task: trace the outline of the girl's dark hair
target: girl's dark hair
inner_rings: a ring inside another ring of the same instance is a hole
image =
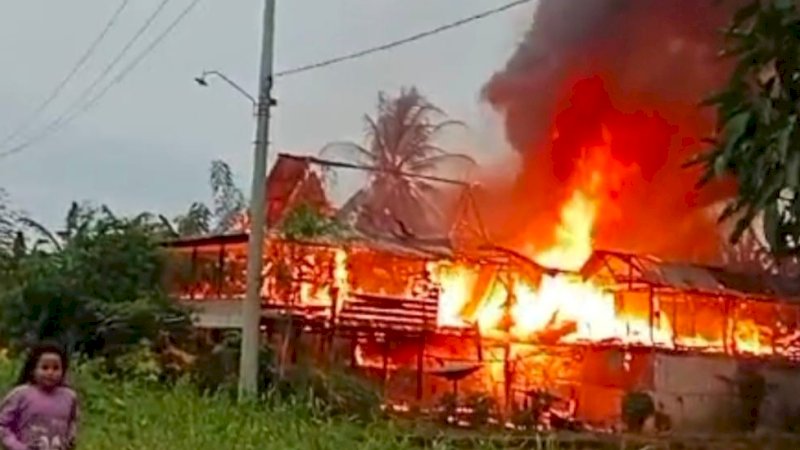
[[[61,360],[64,375],[66,375],[69,365],[69,361],[66,350],[61,346],[53,342],[42,342],[32,347],[28,353],[24,365],[17,381],[17,385],[31,384],[35,382],[34,372],[39,361],[44,354],[55,354],[59,356]]]

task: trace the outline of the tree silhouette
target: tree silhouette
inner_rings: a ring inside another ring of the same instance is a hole
[[[462,125],[460,121],[446,120],[444,112],[426,99],[414,88],[401,90],[398,96],[390,97],[383,93],[379,93],[376,117],[365,116],[366,131],[364,145],[352,142],[335,142],[325,146],[321,153],[338,153],[357,163],[379,169],[370,173],[368,186],[356,194],[345,208],[355,215],[351,220],[356,228],[365,231],[411,235],[421,234],[435,230],[443,218],[435,200],[440,191],[429,181],[413,176],[431,174],[451,168],[471,167],[476,163],[468,155],[451,153],[438,146],[435,141],[444,130],[453,126]]]

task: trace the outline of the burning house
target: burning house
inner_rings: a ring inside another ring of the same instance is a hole
[[[431,405],[447,394],[486,393],[509,415],[545,392],[558,400],[552,411],[600,426],[619,423],[621,399],[629,392],[647,392],[677,428],[706,428],[723,423],[736,396],[731,381],[743,365],[755,365],[770,387],[763,418],[800,408],[800,400],[790,394],[800,387],[797,366],[800,354],[800,284],[767,274],[737,273],[721,268],[723,234],[709,208],[730,196],[734,187],[723,181],[697,192],[698,171],[685,169],[686,160],[702,151],[702,139],[714,125],[714,116],[696,104],[726,76],[728,68],[717,60],[718,31],[737,2],[636,0],[540,0],[531,29],[507,65],[486,86],[484,97],[503,117],[508,139],[517,152],[519,172],[512,182],[484,173],[479,187],[455,182],[449,191],[456,201],[437,205],[447,212],[438,227],[419,222],[417,215],[349,221],[357,230],[345,238],[288,239],[278,231],[290,210],[309,203],[328,215],[350,215],[369,192],[362,191],[342,208],[331,207],[319,169],[326,161],[282,154],[268,178],[270,232],[265,247],[262,322],[266,338],[291,330],[292,342],[311,341],[314,355],[341,358],[382,383],[388,400],[395,404]],[[243,297],[247,233],[170,242],[175,268],[171,278],[176,296],[197,308],[200,327],[238,327],[239,300]]]
[[[317,356],[336,354],[383,384],[388,400],[397,404],[433,405],[448,393],[486,393],[507,411],[523,406],[530,397],[545,391],[561,400],[563,413],[600,426],[618,422],[622,397],[632,391],[650,391],[664,413],[670,415],[678,426],[706,425],[718,419],[733,396],[725,378],[733,378],[741,360],[758,361],[777,390],[772,399],[790,399],[777,392],[791,392],[795,383],[792,371],[800,355],[800,304],[795,303],[800,287],[774,277],[737,274],[707,266],[671,263],[647,256],[593,250],[577,272],[549,269],[520,254],[500,247],[453,244],[474,239],[466,230],[480,233],[465,222],[473,209],[464,206],[449,236],[438,239],[357,235],[342,239],[317,238],[303,242],[286,240],[273,229],[266,247],[262,322],[266,334],[282,334],[287,317],[292,319],[296,342],[303,340]],[[199,327],[238,328],[239,301],[243,298],[247,235],[241,234],[173,241],[175,295],[198,309]],[[313,200],[322,208],[327,205],[319,178],[310,167],[323,161],[282,155],[269,177],[271,197],[270,224],[278,225],[292,207]],[[775,408],[791,408],[792,404],[779,404]]]

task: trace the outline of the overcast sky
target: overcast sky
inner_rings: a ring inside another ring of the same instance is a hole
[[[148,210],[174,215],[184,210],[191,201],[208,198],[207,176],[210,160],[223,158],[233,166],[241,185],[249,188],[254,123],[248,102],[218,82],[202,90],[191,79],[204,69],[219,69],[255,93],[260,45],[262,0],[203,0],[197,8],[146,61],[95,108],[61,132],[13,157],[0,160],[0,186],[6,189],[16,205],[50,226],[59,226],[72,199],[106,203],[115,210],[126,213]],[[378,91],[397,91],[401,86],[414,85],[453,117],[467,121],[472,131],[451,143],[460,150],[482,148],[481,158],[503,151],[496,119],[479,97],[481,87],[494,71],[502,67],[527,27],[533,10],[533,3],[408,46],[333,67],[278,80],[276,95],[280,103],[273,120],[272,152],[315,153],[330,140],[359,139],[362,131],[362,114],[373,111]],[[122,0],[0,0],[0,137],[5,137],[44,99],[94,39]],[[501,0],[278,0],[275,66],[277,70],[293,67],[399,38],[494,7]],[[96,55],[36,125],[41,126],[61,112],[98,73],[110,61],[161,0],[133,0]],[[190,0],[172,0],[152,31],[139,43],[132,55],[145,46]]]

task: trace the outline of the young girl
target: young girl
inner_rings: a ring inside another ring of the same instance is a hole
[[[66,353],[60,346],[51,344],[39,344],[31,350],[25,363],[16,387],[8,395],[0,406],[0,438],[4,447],[8,450],[74,450],[78,410],[76,393],[64,384],[68,363]]]

